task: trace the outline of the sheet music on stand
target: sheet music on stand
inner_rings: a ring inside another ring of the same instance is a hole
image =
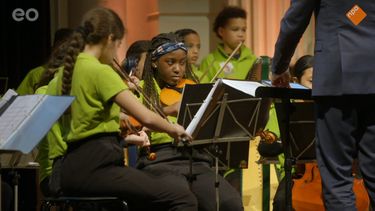
[[[39,142],[63,113],[73,101],[75,97],[69,96],[59,96],[37,95],[32,95],[18,96],[17,93],[9,89],[0,101],[0,150],[4,151],[7,150],[11,150],[20,151],[24,153],[29,153]]]
[[[194,139],[190,145],[196,147],[208,147],[213,144],[219,145],[224,154],[220,157],[221,163],[225,167],[247,168],[249,142],[255,135],[257,131],[265,126],[268,118],[269,100],[256,97],[253,96],[257,88],[264,85],[258,82],[234,80],[220,79],[214,84],[208,84],[186,85],[183,92],[180,110],[178,117],[178,123],[184,126],[186,130]]]

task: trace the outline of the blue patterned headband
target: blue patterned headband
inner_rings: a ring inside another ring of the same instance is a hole
[[[166,54],[176,50],[180,49],[186,52],[188,51],[188,50],[184,43],[180,42],[175,42],[171,43],[167,43],[163,44],[156,49],[151,53],[152,59],[153,60],[155,60]]]

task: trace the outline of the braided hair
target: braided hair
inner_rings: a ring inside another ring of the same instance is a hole
[[[157,78],[158,71],[157,67],[153,66],[152,63],[157,60],[161,57],[161,55],[156,57],[152,54],[160,48],[160,47],[169,43],[173,44],[174,43],[182,43],[181,38],[174,33],[170,32],[171,33],[162,33],[151,39],[151,45],[146,57],[144,69],[144,74],[143,78],[144,82],[143,90],[146,96],[147,95],[154,105],[160,106],[159,95],[157,91],[156,84],[154,83],[154,79]],[[192,72],[189,64],[186,63],[185,73],[185,77],[192,78]],[[150,106],[144,102],[144,103],[149,109]],[[187,48],[184,45],[183,48]]]
[[[33,87],[34,89],[35,90],[40,87],[48,84],[50,80],[52,80],[56,71],[63,65],[63,61],[65,53],[67,42],[72,34],[74,30],[67,28],[61,28],[55,32],[53,46],[51,54],[45,66],[45,70],[42,75],[38,83]]]
[[[75,31],[66,46],[65,53],[63,61],[64,68],[61,95],[69,95],[71,88],[71,83],[74,67],[75,62],[77,57],[80,52],[82,52],[86,44],[93,45],[98,44],[108,37],[109,35],[113,35],[113,40],[117,40],[122,39],[125,29],[119,16],[113,11],[107,8],[98,7],[100,8],[95,8],[87,12],[84,16],[80,26]]]

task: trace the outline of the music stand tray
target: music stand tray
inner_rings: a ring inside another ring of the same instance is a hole
[[[215,145],[219,150],[219,161],[222,169],[233,168],[248,168],[248,159],[249,141],[254,138],[259,129],[264,127],[268,118],[268,111],[270,105],[269,100],[254,97],[236,88],[237,81],[233,80],[225,80],[219,79],[215,85],[209,84],[185,85],[177,122],[186,128],[189,128],[190,124],[195,117],[204,102],[207,102],[207,97],[215,88],[212,99],[204,113],[199,119],[197,128],[193,133],[194,140],[190,145],[196,148],[209,148]],[[238,81],[238,83],[250,83],[252,82]]]

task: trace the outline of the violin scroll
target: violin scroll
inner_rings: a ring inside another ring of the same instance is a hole
[[[267,130],[262,130],[256,133],[256,135],[262,137],[260,138],[266,142],[266,143],[271,144],[278,140],[278,138],[276,134],[271,131],[270,132],[267,128]]]

